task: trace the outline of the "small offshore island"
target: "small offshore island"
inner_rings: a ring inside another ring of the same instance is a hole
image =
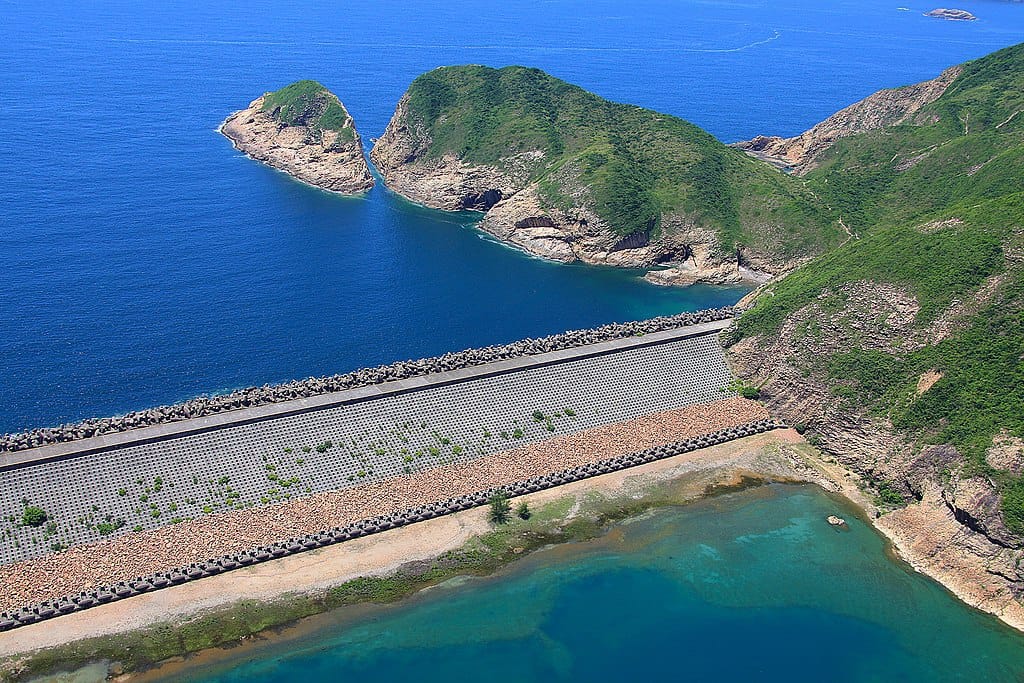
[[[696,126],[679,118],[632,105],[615,103],[535,69],[513,66],[499,69],[471,65],[438,68],[417,78],[401,99],[384,135],[377,141],[370,155],[390,189],[416,202],[441,210],[475,210],[486,212],[479,228],[532,254],[553,260],[651,269],[646,278],[657,284],[761,282],[841,241],[843,234],[836,220],[803,184],[733,150]]]
[[[359,194],[373,187],[374,181],[365,161],[361,139],[351,116],[337,97],[316,81],[304,80],[258,98],[245,109],[229,116],[219,129],[242,152],[311,185],[342,194]]]
[[[957,9],[938,8],[925,13],[925,16],[957,21],[973,21],[978,20],[976,16],[965,10]]]

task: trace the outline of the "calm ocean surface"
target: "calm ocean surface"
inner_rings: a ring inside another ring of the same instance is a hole
[[[959,2],[982,18],[971,24],[923,18],[924,4],[899,12],[897,0],[763,0],[751,2],[486,1],[330,2],[97,2],[0,2],[0,257],[0,432],[110,414],[254,384],[287,380],[609,322],[731,303],[743,293],[735,289],[662,290],[641,282],[637,273],[542,263],[488,240],[472,228],[473,215],[449,215],[413,207],[378,187],[364,199],[344,199],[309,188],[241,156],[214,130],[225,115],[262,93],[301,78],[319,79],[344,99],[366,139],[381,134],[400,95],[415,76],[440,64],[534,65],[616,100],[636,103],[688,118],[729,142],[764,133],[794,134],[875,89],[931,78],[943,68],[1024,39],[1024,6],[992,1]]]
[[[988,616],[966,609],[935,583],[894,563],[885,555],[883,540],[866,524],[848,515],[849,531],[835,531],[823,519],[841,508],[815,487],[771,486],[664,511],[625,525],[595,543],[555,548],[526,559],[502,576],[431,590],[396,608],[376,609],[353,624],[327,623],[309,635],[237,653],[218,665],[176,672],[166,680],[208,683],[260,683],[301,679],[310,683],[344,681],[448,683],[465,680],[497,680],[524,683],[555,681],[777,681],[789,683],[1008,682],[1024,680],[1024,639]]]

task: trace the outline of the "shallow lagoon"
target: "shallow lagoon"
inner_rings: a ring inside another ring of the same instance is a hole
[[[884,539],[846,507],[813,486],[771,485],[655,512],[616,527],[600,540],[552,548],[533,555],[496,577],[458,581],[430,590],[397,607],[375,608],[351,621],[344,611],[323,618],[317,628],[302,635],[238,651],[217,664],[177,671],[167,679],[222,683],[298,680],[450,681],[475,676],[524,681],[724,680],[793,681],[1024,681],[1024,637],[992,618],[964,606],[937,584],[890,558]],[[824,517],[838,511],[850,522],[848,531],[829,527]]]

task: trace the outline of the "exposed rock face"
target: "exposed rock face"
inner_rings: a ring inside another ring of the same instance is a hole
[[[1023,584],[1017,565],[1020,558],[1020,551],[1002,546],[984,533],[973,529],[961,521],[946,499],[941,485],[930,481],[922,495],[921,500],[882,516],[875,523],[894,543],[901,555],[917,569],[936,578],[968,604],[997,616],[1018,629],[1024,629],[1024,612],[1020,600]]]
[[[792,170],[794,174],[803,175],[816,168],[822,154],[838,140],[842,138],[907,122],[914,122],[914,115],[923,107],[937,100],[962,71],[962,66],[955,66],[945,71],[935,79],[900,88],[882,90],[842,110],[797,137],[760,136],[735,145],[754,156]]]
[[[503,198],[518,192],[525,185],[525,178],[495,167],[469,165],[452,155],[446,155],[439,158],[429,158],[426,154],[431,142],[428,132],[418,127],[408,115],[408,95],[403,95],[384,133],[371,150],[371,158],[385,180],[389,188],[410,200],[428,207],[449,211],[470,210],[486,211]]]
[[[710,230],[698,228],[687,216],[664,216],[665,229],[652,236],[642,232],[624,236],[615,233],[593,210],[587,187],[578,180],[578,171],[570,163],[558,172],[558,180],[576,205],[567,211],[545,200],[537,183],[531,182],[531,173],[546,160],[544,151],[536,150],[502,158],[497,166],[471,165],[451,154],[431,158],[427,152],[432,142],[427,131],[418,126],[408,112],[408,95],[402,97],[384,134],[375,143],[370,156],[390,189],[413,201],[432,208],[453,211],[470,209],[485,212],[479,228],[503,241],[539,257],[567,263],[579,261],[591,264],[642,269],[667,263],[677,267],[649,272],[648,280],[663,285],[689,285],[697,282],[730,283],[745,281],[761,282],[783,269],[785,262],[770,263],[751,257],[758,265],[738,263],[716,252],[717,236]]]
[[[948,312],[925,329],[913,326],[920,307],[911,291],[891,284],[864,281],[846,285],[789,315],[776,334],[747,338],[733,345],[726,354],[736,375],[759,386],[768,410],[791,424],[803,424],[819,439],[821,448],[868,481],[884,481],[911,503],[882,516],[875,522],[912,565],[943,582],[963,600],[998,616],[1024,630],[1024,571],[1017,568],[1024,555],[1021,541],[1006,529],[1000,511],[1000,496],[994,484],[985,477],[965,474],[963,456],[951,445],[918,446],[899,435],[887,419],[869,414],[834,394],[820,360],[852,347],[899,355],[934,343],[952,333],[958,317]],[[1024,451],[1018,438],[998,436],[988,454],[989,463],[1012,471],[1022,467]],[[845,302],[837,309],[833,296]],[[770,295],[770,284],[762,295]],[[951,311],[962,305],[954,302]]]
[[[375,182],[366,164],[361,140],[350,116],[341,130],[322,129],[315,126],[315,111],[305,125],[288,125],[280,120],[274,111],[263,111],[265,95],[251,102],[248,108],[230,115],[221,126],[220,131],[233,142],[235,147],[249,156],[311,185],[342,194],[357,194],[372,188]],[[333,98],[340,105],[334,95],[325,91],[322,96]]]

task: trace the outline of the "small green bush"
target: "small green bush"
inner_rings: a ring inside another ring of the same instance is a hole
[[[731,381],[728,387],[728,390],[734,392],[747,399],[755,400],[760,397],[760,392],[758,388],[738,378]]]
[[[507,496],[501,493],[496,493],[489,500],[490,511],[489,512],[489,518],[492,524],[499,525],[505,524],[509,521],[511,509]]]
[[[27,506],[24,511],[22,517],[22,525],[32,527],[41,527],[48,519],[47,513],[38,506]]]
[[[518,505],[516,509],[516,516],[523,520],[528,520],[532,514],[526,501],[521,501]]]
[[[883,481],[878,484],[878,492],[879,498],[884,504],[897,507],[905,505],[906,501],[902,493],[887,482]]]
[[[102,522],[97,524],[95,528],[100,535],[108,536],[124,526],[125,524],[124,520],[119,519],[112,522]]]

